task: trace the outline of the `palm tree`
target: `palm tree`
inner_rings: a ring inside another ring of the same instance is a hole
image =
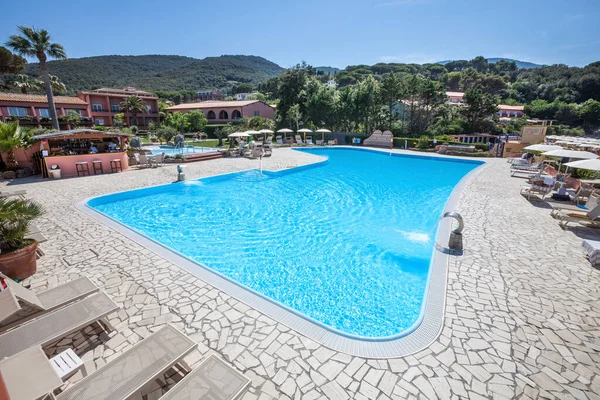
[[[38,59],[48,101],[48,106],[54,129],[60,129],[53,98],[52,88],[50,78],[47,69],[46,62],[49,57],[56,59],[66,59],[66,52],[63,46],[57,43],[51,43],[51,38],[47,30],[43,29],[38,30],[32,27],[17,26],[22,35],[14,35],[9,38],[6,45],[22,56],[34,56]]]
[[[138,112],[145,113],[147,112],[147,107],[145,102],[140,98],[136,96],[127,96],[123,102],[121,102],[119,106],[121,111],[127,115],[128,121],[127,121],[129,126],[130,119],[128,114],[130,113],[133,118],[137,124],[137,116]]]
[[[51,86],[53,90],[54,91],[58,93],[64,92],[66,90],[66,86],[58,77],[54,75],[50,75],[50,80]]]
[[[27,94],[30,90],[39,90],[43,84],[40,80],[32,78],[27,75],[23,74],[18,74],[12,82],[12,85],[17,88],[20,89],[23,94]]]
[[[6,161],[5,161],[7,169],[12,170],[18,169],[18,163],[15,157],[14,150],[21,147],[26,148],[30,147],[32,143],[32,134],[28,131],[22,129],[19,125],[18,121],[8,123],[0,122],[0,153],[6,153]]]

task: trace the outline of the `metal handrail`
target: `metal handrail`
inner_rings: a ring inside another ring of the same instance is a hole
[[[453,230],[453,232],[457,234],[461,234],[464,228],[464,221],[461,215],[457,212],[445,212],[442,218],[451,217],[449,218],[454,218],[458,223],[458,227]]]

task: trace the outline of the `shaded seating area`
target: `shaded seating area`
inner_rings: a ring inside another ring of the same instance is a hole
[[[390,149],[393,147],[393,136],[391,131],[387,130],[383,132],[377,129],[370,137],[365,139],[363,142],[364,146],[375,147]]]

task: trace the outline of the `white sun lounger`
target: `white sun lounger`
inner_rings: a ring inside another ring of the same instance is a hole
[[[295,135],[295,139],[297,144],[305,144],[302,139],[300,135]]]
[[[79,400],[128,399],[139,392],[143,387],[174,366],[178,364],[184,368],[189,369],[183,358],[196,348],[197,344],[171,325],[166,325],[131,348],[55,397],[58,400]]]
[[[250,383],[250,379],[246,377],[233,367],[220,358],[213,354],[206,359],[197,367],[180,381],[159,400],[186,400],[209,399],[232,400],[239,399],[247,389]]]
[[[565,228],[569,222],[573,222],[583,224],[587,224],[596,227],[600,227],[600,205],[597,205],[595,208],[585,213],[570,212],[566,210],[559,211],[558,216],[560,220],[559,225],[563,228]]]
[[[0,359],[9,357],[33,346],[43,346],[49,344],[83,328],[95,322],[102,320],[108,328],[112,328],[106,319],[106,317],[120,308],[105,293],[101,292],[77,302],[47,314],[0,335]]]
[[[18,197],[22,199],[25,199],[25,194],[26,196],[27,192],[26,190],[17,190],[19,191],[9,192],[0,192],[0,198]]]
[[[81,299],[99,291],[99,288],[95,285],[86,277],[81,277],[50,289],[37,293],[25,288],[11,279],[0,273],[0,277],[4,279],[8,287],[5,291],[15,297],[16,307],[9,308],[5,307],[0,313],[0,328],[5,330],[12,326],[56,309],[60,307]]]

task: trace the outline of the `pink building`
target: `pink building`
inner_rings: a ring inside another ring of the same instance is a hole
[[[113,118],[115,114],[121,113],[120,108],[120,104],[126,97],[131,96],[140,97],[146,103],[147,113],[138,113],[135,120],[130,112],[125,115],[125,125],[132,126],[147,127],[150,122],[159,123],[159,118],[158,97],[148,92],[137,90],[131,86],[123,89],[119,89],[103,88],[90,91],[81,92],[76,96],[88,104],[88,111],[93,119],[94,124],[100,126],[113,126]]]
[[[46,127],[51,128],[52,126],[46,95],[38,95],[15,93],[0,93],[0,120],[6,121],[15,120],[19,120],[21,126],[42,127]],[[70,129],[65,118],[68,112],[80,114],[81,120],[78,125],[91,125],[92,123],[88,109],[88,104],[80,98],[65,96],[55,96],[54,98],[56,111],[61,129]]]
[[[499,104],[498,107],[499,111],[496,113],[501,117],[510,118],[514,118],[523,117],[524,115],[524,106],[517,106],[505,105]]]
[[[446,94],[448,98],[448,102],[455,104],[459,104],[463,102],[464,93],[462,92],[455,92],[447,91]]]
[[[270,106],[259,100],[247,100],[245,101],[207,101],[195,103],[180,104],[167,108],[167,112],[177,112],[186,113],[190,111],[197,110],[201,110],[210,123],[224,123],[237,121],[244,117],[251,118],[255,116],[259,116],[263,118],[274,119],[274,109]]]

